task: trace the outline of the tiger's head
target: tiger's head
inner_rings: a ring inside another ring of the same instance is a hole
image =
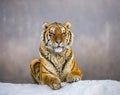
[[[61,52],[66,48],[72,44],[73,36],[72,32],[70,30],[71,24],[69,22],[65,22],[64,24],[56,22],[50,24],[50,23],[47,22],[43,24],[43,27],[42,40],[46,47],[46,48],[51,49],[55,52],[59,53],[60,52]]]

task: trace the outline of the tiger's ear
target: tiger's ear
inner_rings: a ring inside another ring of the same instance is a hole
[[[45,29],[47,29],[50,24],[47,22],[46,22],[41,26]]]
[[[67,22],[64,23],[64,26],[68,28],[69,28],[71,27],[71,23],[67,21]]]

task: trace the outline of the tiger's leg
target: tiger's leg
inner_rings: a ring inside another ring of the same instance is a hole
[[[71,64],[72,66],[71,72],[68,74],[67,78],[67,82],[72,83],[72,82],[76,82],[82,79],[82,73],[79,69],[75,63],[74,59]]]
[[[40,82],[40,60],[39,59],[36,59],[32,60],[32,61],[30,65],[30,68],[31,72],[30,70],[32,78],[34,82],[35,83],[39,84]]]
[[[55,74],[50,71],[49,70],[49,69],[41,64],[42,65],[41,68],[42,66],[41,79],[41,83],[44,84],[48,85],[50,87],[55,90],[59,89],[60,87],[61,89],[61,81]]]

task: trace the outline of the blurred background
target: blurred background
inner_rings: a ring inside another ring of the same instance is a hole
[[[0,82],[4,82],[25,83],[32,83],[32,79],[31,79],[29,66],[32,59],[39,57],[38,50],[40,43],[40,35],[42,30],[42,26],[43,22],[49,22],[51,23],[56,21],[63,23],[66,21],[70,21],[72,25],[71,30],[74,34],[74,39],[73,48],[75,55],[76,62],[82,71],[83,73],[83,80],[100,80],[107,79],[120,80],[120,0],[0,0]]]

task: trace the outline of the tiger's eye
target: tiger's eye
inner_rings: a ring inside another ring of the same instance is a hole
[[[49,34],[50,38],[52,35],[53,34]]]
[[[49,36],[51,37],[55,35],[54,33],[50,33]]]

